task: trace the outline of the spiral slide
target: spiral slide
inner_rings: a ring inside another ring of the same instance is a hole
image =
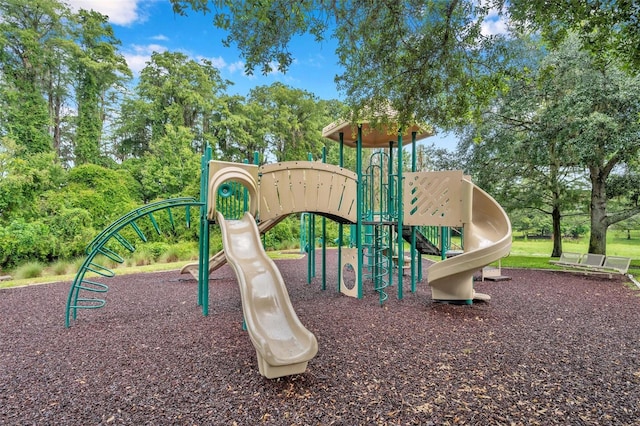
[[[302,373],[306,370],[308,361],[316,355],[318,348],[315,336],[301,323],[294,310],[281,275],[275,264],[267,255],[262,246],[259,230],[252,215],[246,212],[241,220],[225,220],[221,213],[217,211],[217,222],[221,229],[224,250],[229,264],[235,271],[240,289],[244,316],[249,336],[256,350],[259,370],[262,375],[268,378],[273,378]]]
[[[511,225],[507,215],[500,205],[489,195],[469,181],[464,179],[463,184],[472,186],[472,197],[471,218],[470,222],[464,224],[464,240],[465,252],[461,254],[434,264],[428,268],[428,282],[432,289],[432,296],[434,300],[450,302],[458,302],[471,304],[474,299],[489,300],[490,296],[480,293],[476,293],[473,288],[473,276],[478,270],[507,255],[511,247]]]

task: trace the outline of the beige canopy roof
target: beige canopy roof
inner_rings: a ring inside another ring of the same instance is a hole
[[[397,142],[397,127],[390,128],[382,123],[376,126],[371,123],[365,121],[360,123],[362,127],[362,146],[365,148],[388,148],[391,141]],[[357,125],[346,120],[331,123],[331,124],[323,128],[322,135],[324,137],[339,142],[340,140],[340,133],[343,133],[343,141],[345,145],[352,147],[356,147],[357,143]],[[411,142],[411,133],[416,131],[416,140],[423,139],[434,135],[433,130],[427,126],[414,125],[403,129],[403,146]]]

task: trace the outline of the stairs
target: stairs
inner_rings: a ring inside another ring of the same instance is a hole
[[[440,256],[441,252],[439,247],[434,244],[423,234],[419,231],[416,231],[416,250],[424,255],[429,255]],[[403,238],[408,242],[411,242],[411,226],[403,226],[402,233]],[[395,226],[395,230],[397,231],[397,226]]]

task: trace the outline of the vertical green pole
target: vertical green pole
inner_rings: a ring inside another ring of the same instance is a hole
[[[401,201],[403,196],[402,191],[403,176],[402,178],[403,160],[402,150],[403,148],[402,133],[401,129],[398,133],[397,174],[397,185],[396,198],[399,202],[397,207],[398,227],[397,239],[398,245],[398,261],[399,265],[398,270],[398,299],[403,299],[403,270],[400,263],[404,261],[403,227],[403,210]]]
[[[326,290],[326,218],[322,217],[321,221],[322,231],[322,290]],[[322,162],[326,164],[326,146],[323,146],[322,153]]]
[[[416,277],[416,271],[417,263],[420,262],[421,257],[420,256],[416,249],[416,230],[415,226],[411,226],[411,241],[410,245],[411,263],[411,291],[414,292],[416,291],[416,286],[417,282]],[[417,167],[416,150],[416,138],[417,132],[411,132],[412,144],[411,153],[412,159],[412,163],[411,168],[412,172],[415,172]],[[400,202],[404,202],[401,199]]]
[[[387,169],[387,191],[388,195],[387,198],[386,219],[390,221],[394,220],[395,213],[394,204],[393,166],[394,159],[393,154],[393,141],[389,141],[389,155]],[[388,254],[387,259],[389,267],[388,272],[389,287],[393,286],[393,257],[396,252],[396,249],[393,237],[393,227],[390,227],[389,246],[387,253]]]
[[[342,270],[341,265],[342,253],[343,231],[343,224],[339,222],[338,227],[338,264],[337,287],[337,291],[340,292],[340,284],[342,280]],[[343,168],[344,162],[344,136],[343,132],[339,132],[339,166]]]
[[[248,200],[249,196],[248,193],[248,189],[242,185],[243,189],[243,208],[241,213],[240,211],[240,216],[241,218],[243,214],[248,211]],[[248,164],[248,160],[246,158],[243,162],[244,164]],[[256,219],[258,218],[253,218]]]
[[[315,260],[315,216],[312,212],[309,215],[309,225],[308,258],[308,276],[307,283],[311,283],[311,279],[315,276],[315,269],[316,265]],[[313,161],[312,153],[308,153],[308,161]]]
[[[440,237],[441,253],[441,260],[445,260],[446,258],[446,253],[448,249],[449,245],[449,241],[448,239],[449,235],[447,235],[447,228],[443,226],[440,229],[441,239]]]
[[[357,193],[357,198],[356,202],[357,206],[356,240],[356,244],[358,255],[357,293],[357,298],[362,298],[363,294],[362,282],[363,270],[362,234],[361,230],[362,226],[362,207],[363,197],[362,178],[363,180],[362,171],[362,126],[358,125],[356,149],[357,149],[356,156],[356,171],[358,180]]]
[[[392,220],[395,215],[394,202],[393,174],[393,164],[394,160],[393,151],[393,141],[389,141],[389,156],[388,163],[387,189],[388,195],[387,210],[388,220]]]
[[[211,160],[211,147],[208,145],[202,158],[201,169],[201,200],[202,204],[200,208],[200,231],[199,254],[199,276],[198,283],[199,295],[198,302],[202,307],[203,315],[208,316],[208,296],[209,290],[208,286],[209,276],[209,244],[210,246],[209,223],[207,217],[208,191],[209,178],[208,180],[209,161]]]

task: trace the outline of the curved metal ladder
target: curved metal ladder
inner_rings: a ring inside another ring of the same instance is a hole
[[[106,300],[98,297],[80,296],[81,291],[91,293],[105,293],[109,290],[106,284],[90,280],[84,277],[88,273],[94,273],[100,276],[109,278],[115,276],[114,271],[93,261],[97,255],[102,255],[117,263],[124,263],[124,257],[105,246],[112,238],[119,243],[122,247],[131,252],[135,251],[135,246],[120,233],[125,227],[130,226],[142,241],[146,243],[147,237],[135,222],[146,217],[150,220],[155,231],[160,234],[161,230],[153,213],[163,210],[167,211],[171,227],[175,229],[172,208],[186,207],[186,226],[190,227],[191,207],[203,207],[204,203],[189,197],[184,197],[159,201],[136,209],[122,216],[107,227],[89,243],[86,249],[87,256],[76,275],[68,296],[65,315],[65,326],[69,328],[71,315],[75,321],[78,309],[92,309],[101,308],[106,304]]]

